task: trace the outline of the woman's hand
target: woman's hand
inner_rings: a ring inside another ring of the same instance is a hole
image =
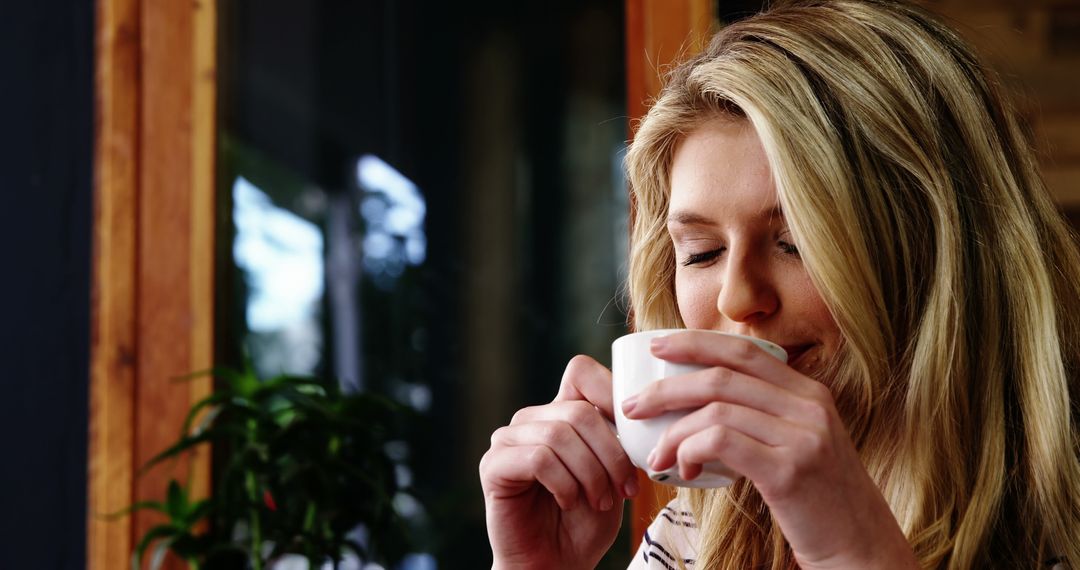
[[[621,521],[623,499],[636,493],[636,472],[607,422],[613,418],[611,372],[591,358],[579,356],[571,360],[565,371],[557,397],[549,404],[524,409],[517,412],[509,425],[496,431],[491,438],[491,446],[480,462],[480,476],[485,498],[487,526],[496,568],[593,568],[614,541]]]
[[[747,340],[705,333],[684,332],[653,341],[652,353],[663,360],[711,366],[704,370],[655,382],[642,392],[620,404],[630,419],[645,419],[673,410],[697,409],[668,428],[650,457],[651,467],[659,472],[677,464],[681,478],[689,479],[700,475],[703,464],[718,460],[750,479],[767,503],[801,568],[916,568],[918,562],[881,493],[867,473],[838,414],[828,388],[784,364]]]

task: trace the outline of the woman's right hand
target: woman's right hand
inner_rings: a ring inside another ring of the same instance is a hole
[[[522,409],[516,413],[509,426],[502,427],[492,435],[491,446],[480,462],[480,476],[485,498],[487,528],[494,558],[494,568],[594,568],[616,537],[622,517],[623,499],[637,493],[635,469],[620,445],[608,422],[613,421],[611,371],[587,356],[578,356],[570,361],[563,376],[557,397],[550,404]]]

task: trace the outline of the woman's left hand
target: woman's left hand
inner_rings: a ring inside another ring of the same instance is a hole
[[[663,360],[709,366],[705,370],[660,380],[621,404],[628,419],[645,419],[675,410],[696,409],[667,429],[650,457],[651,468],[660,472],[678,464],[680,478],[691,479],[701,474],[703,464],[719,460],[751,481],[766,502],[802,568],[918,568],[912,550],[878,488],[862,464],[827,387],[777,360],[749,341],[733,337],[689,331],[653,340],[652,353]]]

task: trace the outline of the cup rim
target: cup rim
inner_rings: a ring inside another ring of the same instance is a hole
[[[766,339],[735,333],[705,329],[673,328],[667,328],[663,329],[652,329],[641,331],[637,331],[623,335],[616,339],[612,343],[612,349],[617,343],[624,342],[628,342],[628,338],[651,334],[659,334],[663,333],[670,334],[693,331],[696,332],[706,332],[725,336],[729,336],[751,340],[756,343],[760,342],[769,346],[769,350],[775,350],[784,355],[784,361],[787,361],[787,352],[779,345]]]

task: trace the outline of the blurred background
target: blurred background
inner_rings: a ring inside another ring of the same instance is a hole
[[[609,363],[609,342],[625,332],[626,308],[619,291],[625,272],[628,201],[620,165],[628,136],[626,1],[506,2],[296,2],[239,0],[221,5],[220,196],[234,223],[225,226],[232,255],[226,274],[232,294],[219,308],[229,315],[219,354],[244,347],[265,375],[281,369],[333,375],[358,389],[384,392],[422,412],[409,452],[414,491],[430,524],[426,539],[441,568],[474,568],[489,564],[476,471],[493,429],[505,424],[516,409],[551,400],[566,362],[579,352]],[[1076,191],[1078,108],[1077,57],[1080,53],[1080,10],[1059,3],[938,1],[927,3],[975,40],[1017,92],[1047,164],[1051,184],[1069,201]],[[718,1],[710,6],[715,27],[755,12],[763,3]],[[609,560],[615,568],[627,564],[630,544],[625,532]]]
[[[610,341],[627,331],[624,285],[629,206],[620,164],[631,128],[664,61],[695,48],[707,31],[760,9],[762,2],[605,0],[446,3],[421,0],[221,0],[203,5],[214,9],[212,143],[178,155],[145,151],[161,112],[149,98],[131,104],[142,156],[131,205],[139,230],[131,264],[135,269],[130,360],[133,426],[151,425],[140,402],[170,378],[192,371],[192,358],[156,370],[150,340],[188,333],[190,313],[164,323],[153,320],[180,292],[193,268],[171,277],[149,271],[191,227],[203,227],[214,239],[201,262],[212,277],[211,359],[234,367],[249,358],[263,377],[283,372],[337,377],[348,390],[381,393],[417,412],[405,443],[394,450],[405,491],[397,510],[422,530],[408,568],[473,568],[491,565],[476,467],[494,429],[507,423],[515,410],[552,399],[567,360],[581,352],[608,364]],[[0,283],[0,349],[5,365],[0,420],[0,568],[95,568],[86,552],[94,546],[93,485],[87,474],[98,454],[94,417],[112,412],[92,402],[91,354],[101,343],[101,298],[115,277],[107,271],[110,218],[102,207],[101,126],[110,124],[100,56],[111,12],[85,1],[58,0],[55,6],[25,5],[0,23],[0,66],[9,79],[0,97],[5,133],[0,161],[5,201],[0,220],[10,268]],[[1080,1],[939,0],[922,3],[947,18],[977,45],[1019,100],[1052,190],[1072,220],[1080,222]],[[213,153],[211,210],[170,210],[168,184],[193,185],[192,179],[163,174],[159,186],[145,171],[198,160],[200,150]],[[102,1],[123,11],[142,6],[134,66],[155,65],[153,42],[170,40],[171,26],[154,27],[149,3]],[[174,92],[168,69],[141,76],[143,97]],[[634,543],[626,526],[602,567],[626,567]],[[155,225],[150,206],[185,224],[148,242]],[[677,4],[693,17],[675,25],[659,16]],[[190,134],[199,124],[181,115],[174,129]]]
[[[524,404],[551,400],[567,359],[580,352],[604,359],[609,342],[625,330],[625,315],[618,295],[629,208],[619,165],[626,138],[623,2],[607,0],[545,3],[309,2],[239,0],[221,5],[220,207],[233,213],[223,241],[221,287],[231,293],[218,307],[224,316],[220,355],[244,349],[265,376],[281,370],[334,376],[353,389],[383,392],[421,413],[406,458],[419,509],[411,514],[430,520],[424,541],[443,568],[476,568],[490,563],[476,469],[492,432]]]

